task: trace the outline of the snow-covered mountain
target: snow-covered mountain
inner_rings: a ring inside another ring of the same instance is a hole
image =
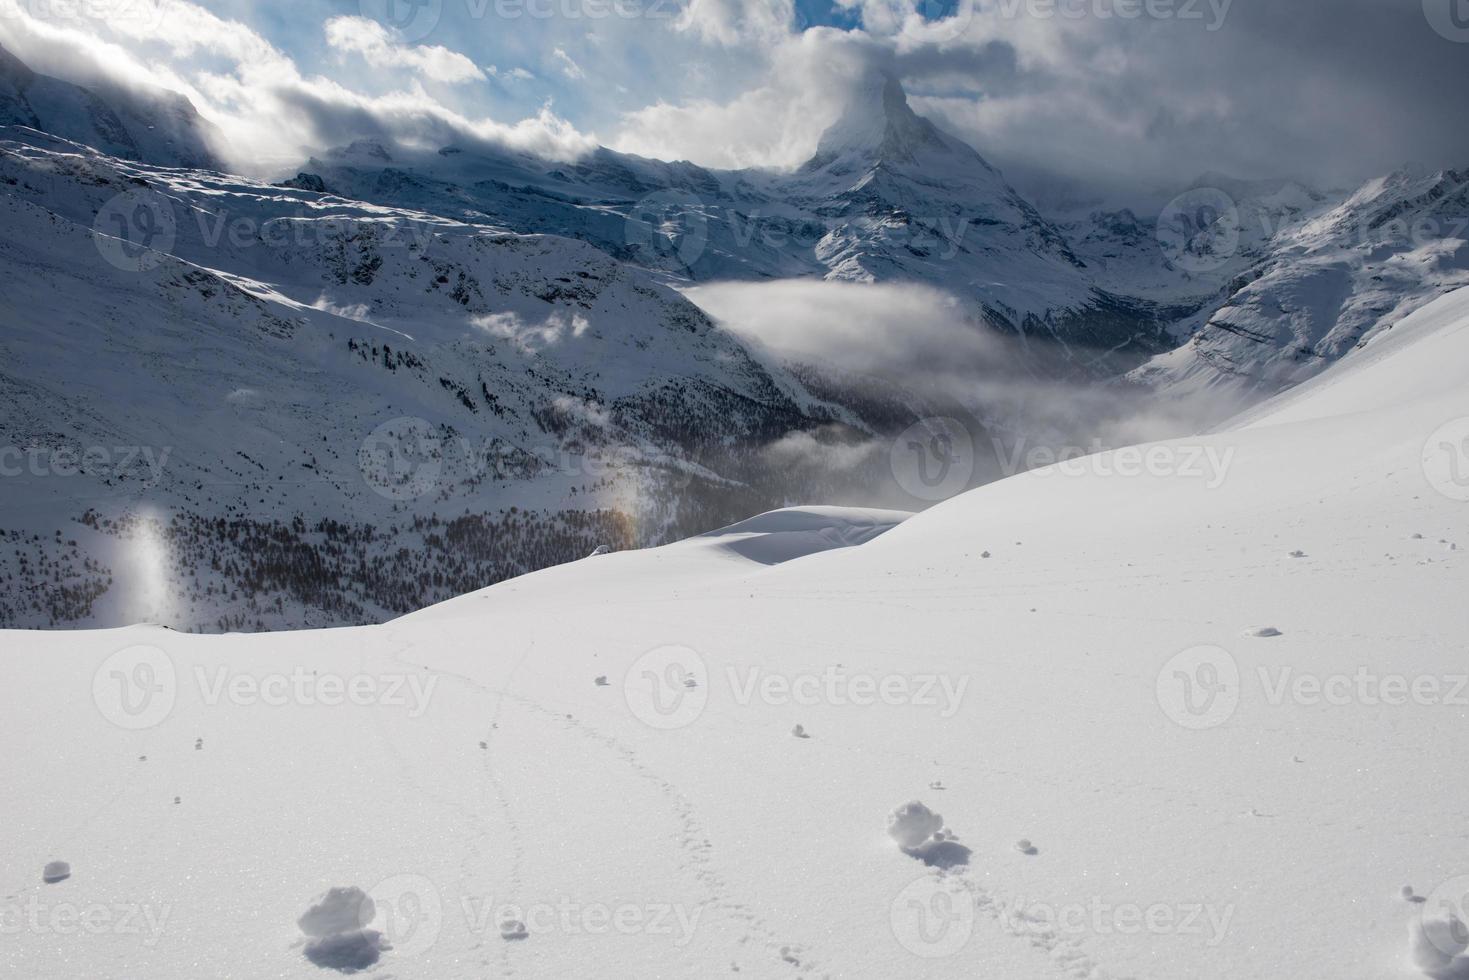
[[[297,177],[275,185],[223,175],[207,154],[208,132],[186,101],[167,94],[95,91],[39,75],[0,50],[0,267],[11,286],[0,298],[0,441],[6,498],[0,511],[0,574],[19,584],[0,604],[0,622],[37,626],[153,620],[210,628],[356,623],[378,619],[599,548],[657,544],[793,501],[927,502],[897,485],[889,448],[940,443],[893,439],[922,418],[964,428],[975,483],[1013,469],[986,455],[1047,434],[1016,415],[1051,392],[1025,389],[1003,408],[969,392],[914,391],[910,381],[811,361],[790,364],[723,329],[671,287],[723,279],[925,284],[951,295],[967,326],[1016,338],[995,359],[1024,381],[1082,377],[1158,397],[1248,404],[1312,376],[1443,292],[1469,282],[1465,176],[1403,172],[1343,195],[1287,183],[1202,178],[1157,219],[1111,210],[1043,216],[973,149],[914,113],[896,79],[876,74],[798,171],[715,171],[599,150],[577,163],[557,163],[485,144],[419,150],[363,140],[313,159]]]
[[[0,126],[26,126],[94,147],[107,154],[129,160],[176,167],[222,169],[211,147],[215,141],[213,128],[182,95],[164,90],[128,87],[100,80],[86,87],[36,72],[0,45]]]
[[[973,149],[914,113],[897,79],[876,74],[821,140],[814,157],[794,173],[710,170],[687,163],[664,163],[601,149],[579,163],[556,163],[490,146],[454,146],[426,152],[364,140],[307,162],[299,180],[352,197],[528,231],[579,237],[623,260],[681,279],[700,281],[805,276],[847,281],[920,282],[951,291],[962,299],[978,329],[995,329],[1047,348],[1054,364],[1068,363],[1081,373],[1108,376],[1166,348],[1166,324],[1196,307],[1177,308],[1108,288],[1072,250],[1065,237]]]
[[[5,596],[0,612],[14,625],[159,619],[185,626],[320,624],[376,619],[607,545],[620,548],[666,541],[822,489],[825,476],[769,466],[765,449],[793,431],[862,439],[921,418],[922,406],[844,404],[816,396],[780,366],[766,363],[676,292],[580,241],[503,230],[212,173],[132,164],[32,130],[0,129],[0,260],[12,285],[0,299],[0,394],[7,490],[0,531],[34,552],[6,554],[0,568],[26,585]],[[109,582],[128,579],[149,539],[156,539],[170,608]]]
[[[1236,187],[1230,196],[1239,203],[1240,248],[1211,274],[1230,276],[1216,298],[1178,328],[1188,342],[1135,370],[1132,377],[1170,397],[1187,398],[1202,390],[1229,393],[1242,406],[1311,378],[1370,338],[1445,293],[1469,285],[1469,172],[1425,172],[1410,168],[1369,182],[1345,198],[1306,193],[1297,184],[1261,194]]]
[[[1201,387],[1226,389],[1238,403],[1272,393],[1328,364],[1372,330],[1463,283],[1464,209],[1459,176],[1399,174],[1369,182],[1356,192],[1320,191],[1293,180],[1245,181],[1208,173],[1183,190],[1159,216],[1104,209],[1045,217],[973,149],[914,113],[896,79],[876,74],[821,140],[814,157],[794,173],[707,170],[687,163],[663,163],[600,149],[578,164],[555,163],[493,147],[446,147],[432,153],[362,141],[308,162],[300,180],[360,198],[514,228],[581,238],[619,258],[679,280],[766,279],[800,276],[863,282],[919,282],[956,295],[977,327],[1020,337],[1037,359],[1021,358],[1015,370],[1111,377],[1133,370],[1132,379],[1182,396]],[[1263,320],[1230,339],[1223,336],[1265,294]],[[1339,274],[1347,284],[1337,290],[1324,281]],[[1318,299],[1303,300],[1298,291],[1319,289]]]
[[[1444,980],[1467,971],[1463,824],[1469,793],[1459,767],[1469,715],[1464,656],[1469,433],[1469,290],[1424,308],[1257,413],[1201,440],[1153,444],[1003,480],[914,516],[815,508],[775,513],[662,549],[596,557],[504,583],[378,627],[203,638],[145,626],[109,631],[0,633],[7,654],[0,720],[10,791],[0,798],[0,886],[12,915],[0,958],[9,975],[46,980],[145,973],[165,980],[242,974],[312,980],[355,969],[410,980],[528,977],[1002,977],[1008,980],[1278,980],[1283,977]]]

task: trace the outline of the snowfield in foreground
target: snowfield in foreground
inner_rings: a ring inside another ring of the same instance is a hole
[[[1320,376],[1212,437],[1112,454],[999,482],[914,516],[815,508],[775,514],[660,550],[602,555],[502,584],[375,628],[200,638],[146,626],[86,633],[6,633],[0,720],[6,793],[0,809],[0,971],[18,977],[322,977],[359,969],[384,978],[647,976],[1119,978],[1458,977],[1469,869],[1469,696],[1464,595],[1469,582],[1469,291],[1441,298]]]

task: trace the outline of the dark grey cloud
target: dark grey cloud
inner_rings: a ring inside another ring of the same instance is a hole
[[[1113,0],[1058,0],[1086,17],[1035,17],[1048,0],[990,0],[976,17],[974,33],[988,38],[982,44],[907,51],[897,61],[916,104],[975,145],[1023,186],[1040,187],[1071,180],[1135,195],[1174,186],[1212,170],[1246,178],[1294,177],[1325,187],[1349,185],[1414,161],[1436,167],[1469,168],[1469,30],[1463,43],[1450,40],[1432,28],[1424,3],[1469,5],[1465,0],[1233,0],[1214,31],[1207,3],[1201,20],[1099,17],[1093,12],[1113,9]]]

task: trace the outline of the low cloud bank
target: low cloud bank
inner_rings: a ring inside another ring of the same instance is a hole
[[[1224,419],[1228,406],[1201,398],[1185,403],[1163,399],[1148,389],[1117,381],[1058,381],[1064,373],[1062,352],[1026,345],[979,322],[956,296],[921,285],[787,280],[768,283],[722,283],[689,288],[685,294],[724,326],[773,359],[810,368],[842,383],[849,393],[886,399],[899,397],[923,414],[939,414],[957,421],[962,431],[934,431],[945,447],[971,443],[951,451],[974,469],[967,486],[983,484],[1050,461],[1201,432]],[[862,443],[838,442],[831,431],[791,434],[769,446],[771,466],[792,467],[802,462],[828,470],[837,503],[914,508],[936,500],[918,497],[889,462],[901,456],[912,433],[882,433]],[[927,446],[930,433],[916,440]]]

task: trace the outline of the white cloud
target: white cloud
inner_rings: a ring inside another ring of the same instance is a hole
[[[528,322],[514,311],[472,317],[470,322],[477,328],[498,339],[507,340],[526,353],[535,353],[560,343],[569,336],[579,338],[591,327],[590,321],[579,312],[569,316],[563,311],[555,311],[539,322]]]
[[[562,72],[569,78],[573,80],[579,80],[585,77],[583,69],[562,48],[558,47],[553,50],[552,55],[560,64]]]
[[[256,5],[216,2],[216,9],[245,11],[238,20],[186,0],[91,3],[0,0],[0,40],[39,70],[84,82],[90,76],[181,91],[229,136],[241,164],[257,172],[323,148],[344,133],[430,140],[446,132],[499,140],[561,158],[578,155],[594,141],[547,111],[511,125],[484,119],[483,98],[524,103],[529,72],[506,64],[537,64],[538,90],[587,127],[613,131],[612,146],[644,155],[721,166],[790,166],[802,162],[840,111],[855,66],[883,63],[904,81],[914,107],[974,145],[1025,190],[1035,190],[1049,174],[1090,185],[1114,182],[1133,206],[1143,206],[1139,188],[1172,189],[1210,169],[1247,177],[1293,176],[1341,187],[1417,158],[1432,166],[1462,167],[1469,158],[1469,100],[1461,99],[1464,46],[1446,43],[1425,25],[1420,4],[1374,0],[1207,0],[1137,5],[1101,0],[1057,5],[1039,0],[840,0],[862,22],[861,30],[798,30],[793,0],[689,0],[655,4],[539,4],[538,9],[641,9],[647,16],[588,18],[521,16],[509,30],[484,18],[496,5],[443,3],[435,45],[404,45],[398,36],[356,16],[335,19],[328,38],[340,58],[299,64],[246,22]],[[498,85],[424,88],[493,77]],[[297,5],[291,16],[309,17],[309,5]]]
[[[677,30],[691,32],[706,42],[729,47],[751,42],[762,44],[782,40],[792,32],[794,20],[794,6],[791,0],[689,0],[675,24]]]
[[[1037,368],[1042,351],[976,323],[961,300],[941,290],[910,284],[847,283],[812,280],[787,280],[757,283],[720,283],[685,290],[685,295],[724,327],[776,358],[814,364],[839,373],[850,384],[896,384],[934,404],[952,404],[1053,446],[1124,445],[1184,435],[1223,418],[1229,407],[1224,400],[1203,396],[1186,403],[1160,401],[1151,390],[1115,384],[1036,380],[1063,376],[1062,365]]]
[[[437,45],[406,45],[395,42],[384,26],[364,17],[342,16],[327,20],[324,26],[327,43],[335,50],[360,54],[373,67],[399,67],[412,69],[432,80],[451,84],[475,80],[484,80],[485,74],[466,56]]]
[[[769,62],[762,83],[725,101],[698,98],[678,104],[662,101],[624,115],[610,145],[616,149],[662,159],[687,159],[705,166],[735,168],[751,166],[794,167],[810,158],[824,129],[838,118],[857,79],[891,57],[889,49],[862,33],[817,29],[787,36],[767,49]]]
[[[71,16],[57,22],[38,19],[20,0],[0,0],[0,43],[38,71],[83,83],[103,79],[132,87],[152,86],[182,93],[221,133],[226,145],[215,148],[236,171],[270,177],[301,163],[309,154],[365,136],[426,146],[481,140],[561,160],[575,159],[597,147],[597,141],[547,109],[513,123],[466,115],[442,104],[413,79],[405,88],[371,96],[321,75],[304,76],[294,61],[249,27],[220,17],[184,0],[159,0],[157,22],[88,15],[95,5],[70,5]],[[453,73],[451,62],[429,58],[434,71]],[[372,35],[357,33],[349,43],[339,31],[339,40],[350,45]],[[131,6],[152,9],[151,2]]]

